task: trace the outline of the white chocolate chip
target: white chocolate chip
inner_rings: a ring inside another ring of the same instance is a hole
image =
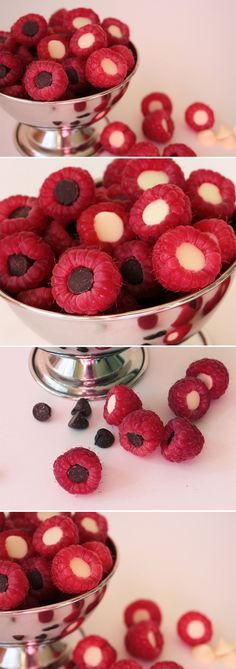
[[[76,577],[83,578],[87,578],[91,575],[91,570],[89,565],[86,561],[81,558],[75,557],[70,562],[70,566],[71,570]]]
[[[48,50],[51,57],[52,58],[57,59],[63,59],[66,53],[66,49],[62,41],[52,39],[48,44]]]
[[[124,133],[121,131],[117,130],[115,131],[114,131],[110,134],[109,141],[111,145],[117,148],[119,148],[123,145],[124,141]]]
[[[216,133],[216,137],[218,141],[220,141],[227,138],[228,137],[232,135],[232,130],[226,126],[220,124],[218,132]]]
[[[89,517],[85,517],[81,520],[81,524],[84,528],[86,530],[89,532],[96,534],[98,531],[98,525],[95,519]]]
[[[222,197],[219,188],[214,184],[210,182],[204,182],[199,186],[198,191],[199,194],[202,199],[206,202],[216,205],[221,203],[222,201]]]
[[[202,144],[206,146],[213,146],[217,141],[215,133],[211,130],[210,129],[208,130],[204,130],[198,133],[198,141]]]
[[[223,140],[222,140],[221,144],[225,147],[224,148],[230,149],[234,149],[236,146],[236,140],[234,135],[233,134]]]
[[[75,18],[72,23],[75,28],[78,29],[84,26],[92,23],[92,22],[89,18],[85,17],[79,17],[79,16]]]
[[[161,123],[163,129],[167,132],[168,130],[168,125],[166,119],[163,119]]]
[[[150,644],[153,648],[156,648],[156,638],[153,632],[151,631],[149,631],[147,635],[148,640]]]
[[[186,270],[197,271],[201,271],[205,266],[205,257],[201,250],[197,248],[197,247],[190,243],[181,243],[177,248],[176,252],[176,256],[181,266]]]
[[[163,109],[163,105],[162,105],[161,101],[157,100],[153,100],[149,103],[148,108],[149,113],[151,113],[157,110],[161,110]]]
[[[193,118],[194,122],[198,125],[201,126],[205,124],[208,120],[208,113],[204,110],[198,110],[194,113]]]
[[[193,647],[192,653],[195,660],[205,664],[209,664],[213,662],[215,658],[214,652],[212,648],[208,645],[206,644],[202,644],[198,646],[194,648]]]
[[[5,546],[9,557],[13,559],[20,559],[24,558],[27,554],[28,550],[27,543],[24,538],[12,534],[6,538]]]
[[[98,646],[90,646],[85,652],[83,656],[83,660],[85,664],[92,667],[97,667],[95,666],[99,665],[102,660],[103,656],[101,650]]]
[[[187,627],[187,634],[193,639],[199,639],[203,636],[205,632],[205,628],[204,624],[200,621],[199,620],[195,620],[190,622]]]
[[[157,225],[164,221],[164,220],[169,213],[169,206],[165,200],[160,198],[160,199],[154,201],[147,205],[143,211],[142,218],[144,222],[147,226]]]
[[[203,382],[209,390],[211,390],[213,386],[213,380],[211,376],[207,374],[203,373],[201,373],[197,375],[197,378]]]
[[[113,37],[118,38],[118,39],[122,37],[122,33],[119,27],[115,25],[110,25],[107,30]]]
[[[63,537],[63,533],[62,529],[58,526],[54,526],[45,531],[42,537],[42,540],[45,545],[48,546],[54,545],[58,543],[61,539]]]
[[[150,615],[147,609],[139,609],[135,611],[133,617],[133,623],[136,624],[139,622],[143,621],[150,620]]]
[[[107,211],[103,211],[95,215],[94,221],[94,228],[99,240],[103,242],[114,243],[120,240],[122,236],[124,231],[124,227],[122,219],[115,213]]]
[[[116,398],[115,394],[112,394],[109,399],[107,405],[107,409],[108,413],[112,413],[114,411],[116,404]]]
[[[137,182],[140,189],[145,190],[155,187],[156,185],[169,183],[169,178],[166,172],[162,171],[149,170],[145,170],[138,175]]]
[[[118,69],[115,63],[112,59],[108,58],[103,58],[101,62],[101,67],[105,73],[106,74],[113,76],[117,74]]]
[[[186,401],[188,409],[192,411],[196,410],[199,406],[200,402],[200,396],[198,392],[196,391],[190,391],[186,396]]]
[[[87,32],[79,38],[78,43],[78,47],[82,49],[86,49],[90,47],[94,44],[95,40],[93,33],[89,32]]]

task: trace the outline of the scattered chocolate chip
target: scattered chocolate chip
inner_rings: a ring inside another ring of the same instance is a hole
[[[6,575],[2,574],[0,574],[0,592],[2,593],[7,591],[8,587],[8,577]]]
[[[131,443],[133,446],[138,447],[142,446],[144,440],[143,436],[138,434],[132,433],[128,433],[127,436],[129,443]]]
[[[94,279],[93,278],[93,272],[86,267],[79,267],[72,271],[67,281],[67,285],[70,291],[74,294],[81,294],[88,291],[92,289]]]
[[[18,254],[12,254],[8,259],[8,265],[9,273],[13,276],[23,276],[34,263],[34,261],[26,256],[20,253]]]
[[[124,280],[125,281],[133,285],[137,285],[142,283],[143,281],[143,273],[141,265],[136,258],[132,257],[124,261],[121,266],[121,273]]]
[[[78,199],[80,192],[79,188],[77,184],[74,180],[70,179],[61,179],[56,185],[54,189],[54,194],[57,202],[65,206],[71,205]]]
[[[37,22],[33,21],[27,21],[23,26],[22,31],[24,35],[31,37],[35,36],[37,34],[39,27]]]
[[[26,218],[31,210],[31,207],[27,206],[22,206],[17,208],[12,212],[11,213],[8,218],[10,219],[21,218]]]
[[[97,431],[94,442],[98,447],[103,448],[108,448],[114,444],[115,438],[113,434],[108,430],[104,428],[102,428]]]
[[[45,403],[37,403],[33,408],[32,412],[35,419],[42,422],[47,421],[51,416],[51,407]]]
[[[80,398],[77,402],[73,409],[72,408],[71,414],[73,415],[78,413],[82,414],[87,417],[91,415],[92,412],[91,407],[88,401],[84,398]]]
[[[67,475],[71,482],[79,483],[86,482],[88,478],[89,474],[89,472],[86,468],[79,465],[74,465],[69,468]]]
[[[81,413],[77,413],[73,415],[68,424],[69,427],[75,429],[84,429],[88,428],[89,424],[87,418]]]
[[[175,434],[174,431],[172,431],[169,436],[167,440],[167,445],[169,445],[174,437]]]
[[[52,82],[52,74],[49,72],[45,71],[41,71],[35,78],[35,85],[40,89],[51,86]]]

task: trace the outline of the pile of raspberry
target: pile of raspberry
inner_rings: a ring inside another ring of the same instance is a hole
[[[77,595],[84,595],[101,584],[113,568],[114,560],[108,539],[108,524],[106,518],[100,514],[89,512],[66,513],[12,512],[8,515],[0,512],[0,611],[19,609],[26,609],[43,606],[62,601]]]
[[[71,10],[62,9],[55,12],[48,21],[40,14],[32,13],[22,16],[11,26],[10,31],[0,31],[0,92],[14,97],[35,100],[43,102],[59,100],[68,100],[96,94],[101,91],[110,89],[122,83],[135,66],[135,55],[130,42],[130,32],[127,24],[116,18],[109,17],[101,20],[94,10],[87,8],[79,8]],[[102,111],[98,103],[97,112]]]
[[[25,304],[41,309],[78,315],[115,314],[135,311],[173,301],[184,294],[190,295],[212,284],[236,259],[236,238],[234,229],[235,189],[234,183],[215,171],[203,169],[194,170],[187,179],[178,164],[170,158],[117,159],[108,164],[100,184],[96,185],[88,171],[77,167],[66,167],[51,174],[43,182],[37,197],[14,195],[0,201],[0,288]]]

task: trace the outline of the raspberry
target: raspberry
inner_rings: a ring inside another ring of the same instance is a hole
[[[161,184],[173,183],[181,188],[184,187],[185,182],[183,173],[181,169],[172,159],[162,158],[157,161],[155,158],[138,158],[133,160],[129,160],[121,174],[121,186],[125,195],[134,201],[145,191]]]
[[[191,324],[187,323],[177,327],[174,329],[168,331],[164,337],[163,342],[166,345],[175,345],[183,341],[186,337],[189,332],[191,332],[192,326]]]
[[[164,426],[159,416],[155,412],[148,410],[140,409],[130,413],[123,419],[119,429],[119,437],[122,447],[126,450],[138,456],[143,457],[154,451],[160,444],[163,434]]]
[[[111,257],[106,253],[97,251],[94,249],[72,248],[65,252],[60,258],[53,271],[52,280],[52,292],[57,304],[63,308],[67,313],[71,313],[86,314],[90,315],[99,313],[109,308],[115,301],[119,293],[121,286],[121,278],[120,274],[113,264]]]
[[[107,394],[104,406],[104,410],[103,414],[105,419],[108,424],[113,425],[119,425],[126,416],[132,412],[142,407],[142,403],[140,399],[137,395],[132,389],[127,386],[122,385],[118,385],[111,388]]]
[[[53,298],[51,288],[47,287],[40,287],[42,288],[37,288],[29,290],[24,290],[17,294],[17,300],[25,304],[35,308],[40,309],[49,310],[49,311],[53,310],[55,306],[55,302]]]
[[[106,33],[101,26],[96,24],[93,24],[89,26],[87,25],[82,27],[77,31],[73,34],[70,43],[70,49],[72,53],[78,58],[87,59],[90,54],[95,51],[101,48],[107,47],[108,42]]]
[[[149,620],[154,620],[159,626],[161,622],[162,618],[160,609],[154,601],[144,599],[140,599],[133,602],[125,609],[124,616],[125,623],[127,627],[129,627],[142,621]]]
[[[151,257],[151,247],[145,242],[139,240],[135,240],[119,245],[115,251],[114,256],[116,260],[124,282],[128,288],[129,292],[139,299],[157,294],[158,287],[153,275],[153,271]]]
[[[96,512],[76,512],[73,517],[74,522],[76,523],[79,529],[80,541],[82,543],[90,541],[105,542],[107,537],[108,529],[108,524],[106,518],[102,515]]]
[[[92,669],[96,666],[96,669],[109,669],[111,665],[115,662],[117,655],[116,650],[110,645],[106,639],[96,635],[90,635],[78,642],[73,652],[73,659],[76,665],[81,669]]]
[[[2,611],[16,608],[24,601],[29,589],[29,584],[22,568],[17,564],[13,562],[0,560],[0,608]]]
[[[185,118],[186,122],[193,130],[197,131],[206,130],[212,128],[215,122],[214,112],[210,107],[205,104],[200,102],[197,102],[192,104],[186,109],[185,114]]]
[[[170,99],[166,94],[157,92],[153,92],[144,97],[141,104],[141,110],[144,116],[155,111],[161,111],[166,110],[170,115],[172,111],[172,103]]]
[[[24,65],[28,65],[29,64],[34,60],[35,60],[35,55],[34,53],[35,47],[29,48],[25,46],[21,45],[19,46],[18,47],[16,53]],[[24,95],[28,97],[26,93]]]
[[[67,10],[63,8],[56,11],[50,16],[48,24],[50,26],[57,26],[61,25],[63,28],[67,14]]]
[[[166,459],[172,462],[180,462],[191,459],[200,454],[204,444],[204,438],[199,429],[184,418],[180,417],[181,418],[174,418],[168,422],[164,429],[164,434],[161,443],[161,449],[162,453]]]
[[[174,130],[174,124],[168,112],[163,110],[152,112],[146,115],[143,122],[142,127],[144,135],[149,139],[161,143],[165,143],[169,141],[173,134]]]
[[[170,389],[168,399],[169,406],[176,415],[191,420],[197,420],[203,416],[208,410],[210,406],[210,394],[205,384],[200,380],[193,377],[187,377],[177,381]]]
[[[67,222],[66,227],[64,223],[59,223],[56,219],[50,223],[45,236],[44,235],[44,240],[49,244],[54,252],[56,257],[59,257],[65,251],[69,248],[77,246],[80,242],[79,237],[77,231],[77,225],[76,221],[71,221]]]
[[[85,72],[86,78],[91,85],[98,89],[108,89],[121,83],[125,78],[127,74],[127,64],[123,57],[110,48],[102,48],[93,52],[89,57],[86,63]]]
[[[55,477],[58,483],[66,490],[72,494],[87,494],[96,490],[101,480],[102,468],[101,464],[95,453],[87,449],[79,447],[71,449],[58,457],[55,461],[53,467]]]
[[[235,260],[236,254],[236,237],[234,232],[231,226],[222,219],[210,218],[212,219],[204,219],[195,224],[195,228],[204,232],[205,232],[217,242],[220,248],[221,253],[222,263],[230,264],[231,262]]]
[[[135,65],[135,59],[132,50],[126,46],[121,44],[116,44],[112,46],[112,50],[121,55],[124,59],[127,65],[127,73],[130,73],[133,69]]]
[[[136,138],[135,134],[128,126],[121,122],[114,122],[107,124],[100,136],[100,141],[104,149],[113,154],[118,155],[126,155],[129,150],[135,142]]]
[[[186,183],[186,191],[190,199],[194,216],[198,219],[207,218],[214,218],[212,217],[227,219],[234,213],[235,189],[233,182],[214,171],[202,169],[199,169],[191,173]]]
[[[120,660],[116,662],[112,665],[112,669],[142,669],[141,667],[136,661],[128,659],[123,659],[125,660]]]
[[[0,512],[0,532],[2,532],[4,528],[5,524],[5,516],[4,512]]]
[[[108,192],[106,188],[102,186],[97,186],[95,192],[95,203],[109,201]]]
[[[146,191],[140,196],[131,209],[129,223],[131,228],[136,235],[145,241],[154,241],[166,231],[179,225],[190,225],[192,218],[191,208],[189,199],[179,187],[173,184],[165,184],[156,186]]]
[[[10,235],[17,232],[26,231],[32,231],[39,235],[43,233],[47,224],[47,218],[39,206],[37,198],[20,195],[14,195],[5,199],[0,202],[0,234],[6,235]]]
[[[79,533],[77,525],[73,521],[72,519],[61,515],[55,515],[44,520],[36,529],[33,536],[33,547],[38,554],[44,557],[52,557],[63,547],[73,544],[77,544],[79,541]]]
[[[163,647],[164,641],[157,622],[153,620],[145,620],[129,627],[125,637],[125,644],[128,652],[133,656],[140,659],[149,661],[158,658],[161,653]]]
[[[77,230],[81,243],[87,246],[93,246],[101,248],[99,249],[109,250],[109,246],[114,247],[126,240],[128,233],[128,215],[121,204],[114,202],[106,202],[106,201],[91,205],[80,214],[77,225]]]
[[[211,640],[213,633],[211,621],[204,615],[198,612],[190,611],[183,615],[179,620],[177,626],[177,630],[178,634],[182,640],[188,645],[194,647],[199,645],[206,644]]]
[[[23,85],[21,84],[17,84],[10,86],[6,86],[2,92],[4,92],[4,95],[7,95],[12,97],[21,98],[26,98],[25,90]]]
[[[51,571],[50,562],[44,558],[39,556],[35,557],[29,558],[23,561],[22,567],[26,575],[30,585],[29,596],[35,597],[40,602],[45,603],[55,597],[55,589],[52,584],[51,577]]]
[[[100,23],[98,15],[91,9],[87,8],[77,8],[79,9],[74,9],[67,11],[66,15],[63,20],[63,25],[66,31],[72,33],[78,30],[85,25],[98,24]]]
[[[68,78],[61,64],[53,60],[39,60],[29,64],[24,79],[25,89],[31,98],[38,101],[53,101],[59,99],[65,92],[68,85]]]
[[[23,65],[19,57],[9,52],[0,51],[0,88],[10,86],[18,82],[23,73]]]
[[[32,547],[30,538],[26,532],[20,529],[12,530],[14,529],[1,532],[0,537],[0,559],[16,560],[20,561],[27,557],[29,557],[32,552]]]
[[[38,14],[30,13],[21,17],[14,23],[11,29],[13,37],[15,38],[17,42],[28,47],[37,45],[40,40],[46,35],[47,31],[47,23],[44,17]]]
[[[90,541],[83,544],[84,548],[86,548],[96,554],[100,560],[102,564],[103,570],[103,577],[105,577],[112,570],[113,566],[113,559],[111,553],[109,549],[106,545],[101,542],[97,541]]]
[[[123,158],[118,158],[113,160],[107,165],[103,177],[103,183],[104,187],[108,188],[110,186],[114,184],[120,184],[121,176],[122,173],[128,162],[129,161]]]
[[[82,594],[92,589],[98,585],[102,578],[102,565],[98,557],[92,551],[88,550],[81,546],[75,545],[70,545],[60,550],[53,559],[51,569],[52,580],[55,586],[62,592],[70,594]]]
[[[184,144],[178,143],[173,143],[175,144],[170,144],[166,146],[163,152],[163,156],[170,156],[174,157],[183,156],[195,156],[197,155],[191,148]]]
[[[34,529],[40,525],[43,521],[54,516],[55,516],[55,512],[26,512],[22,515],[24,515],[25,519],[29,522],[30,526]],[[66,512],[60,513],[58,511],[57,515],[70,516],[70,513]]]
[[[102,26],[106,32],[108,37],[108,45],[120,44],[127,45],[129,42],[129,29],[128,25],[122,22],[118,19],[109,17],[103,20]]]
[[[153,263],[154,273],[158,281],[168,290],[175,292],[192,292],[208,285],[214,281],[220,270],[221,266],[221,257],[219,249],[215,241],[205,234],[190,226],[179,226],[173,230],[169,230],[162,235],[157,241],[154,247],[153,254]]]
[[[191,363],[186,372],[186,376],[196,377],[202,381],[206,386],[209,392],[211,399],[217,399],[223,395],[226,391],[228,387],[229,383],[229,374],[227,369],[224,364],[220,361],[213,359],[205,358],[200,359]]]
[[[127,155],[135,157],[136,156],[140,156],[140,157],[144,156],[148,157],[155,156],[160,156],[160,154],[159,150],[153,143],[144,141],[142,141],[134,144],[128,152]]]
[[[121,314],[136,311],[140,309],[139,304],[135,297],[125,288],[123,287],[115,303],[111,308],[110,310],[106,311],[106,313],[111,314]]]
[[[42,208],[48,215],[65,223],[76,219],[80,212],[91,204],[93,200],[95,192],[95,188],[93,180],[88,171],[77,167],[66,167],[49,175],[42,184],[39,197],[39,203]]]
[[[156,663],[152,665],[151,669],[184,669],[183,667],[175,662],[171,661],[164,661],[162,662],[156,662]]]
[[[56,33],[52,35],[47,35],[38,43],[37,47],[37,51],[38,59],[43,61],[52,59],[57,61],[61,61],[64,57],[65,59],[69,54],[69,44],[68,40],[62,35]]]
[[[0,30],[0,51],[5,51],[14,53],[16,49],[17,45],[16,41],[12,36],[10,32]]]
[[[21,232],[6,237],[0,241],[0,284],[2,288],[7,290],[13,294],[25,289],[29,289],[37,287],[50,277],[54,261],[54,256],[48,244],[47,244],[33,233],[29,232]]]

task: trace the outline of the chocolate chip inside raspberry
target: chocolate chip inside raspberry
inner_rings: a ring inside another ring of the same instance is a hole
[[[66,230],[70,236],[74,239],[79,239],[78,233],[77,230],[77,222],[75,221],[70,221],[66,226]]]
[[[33,21],[27,21],[23,26],[22,30],[23,34],[29,37],[32,37],[36,35],[38,31],[39,27],[37,22]]]
[[[97,431],[94,444],[101,448],[107,448],[111,446],[114,442],[115,439],[113,434],[108,430],[104,428],[102,428]]]
[[[2,64],[0,66],[0,79],[5,77],[8,73],[10,70],[9,68]]]
[[[4,36],[0,36],[0,43],[3,43],[1,44],[5,43],[6,39]]]
[[[124,262],[121,267],[121,271],[123,278],[126,282],[131,284],[134,285],[141,284],[143,281],[143,273],[142,268],[140,264],[137,260],[136,258],[130,258],[125,261]]]
[[[65,206],[69,206],[73,204],[78,198],[80,193],[79,188],[77,184],[74,180],[70,179],[61,179],[56,185],[54,189],[54,194],[56,199],[58,203]]]
[[[72,66],[66,68],[66,73],[68,77],[70,84],[75,85],[79,83],[78,73],[76,71]]]
[[[8,588],[8,577],[6,575],[2,574],[0,574],[0,592],[6,592]]]
[[[89,425],[87,418],[81,413],[77,413],[73,415],[68,424],[69,427],[76,429],[86,429]]]
[[[81,294],[88,291],[92,289],[93,283],[93,272],[85,267],[79,267],[72,271],[67,281],[67,285],[70,291],[74,294]]]
[[[174,431],[172,431],[169,436],[167,440],[167,445],[169,445],[173,439],[175,434]]]
[[[34,418],[35,418],[40,421],[43,422],[49,419],[51,415],[51,407],[45,403],[36,403],[38,404],[34,405],[33,410],[32,410]]]
[[[144,439],[141,435],[133,433],[128,433],[127,436],[129,443],[131,443],[133,446],[138,447],[142,446]]]
[[[87,417],[90,416],[92,411],[89,402],[84,398],[80,398],[74,407],[71,412],[72,415],[79,413],[80,413]]]
[[[38,87],[36,88],[42,89],[51,86],[52,82],[52,74],[49,72],[45,71],[41,71],[35,78],[35,85]]]
[[[17,207],[14,211],[12,211],[8,218],[10,219],[21,218],[26,218],[31,210],[31,207],[27,206]]]
[[[29,581],[31,586],[34,590],[38,590],[42,588],[43,588],[43,581],[42,576],[39,570],[35,568],[34,568],[28,572],[27,573],[27,577]]]
[[[20,254],[12,254],[8,259],[8,265],[9,273],[13,276],[23,276],[33,264],[34,262],[33,260],[24,255],[19,253]]]
[[[69,478],[71,482],[80,483],[86,482],[89,476],[89,472],[86,468],[79,465],[74,465],[69,468],[69,469],[67,473],[68,477]]]

